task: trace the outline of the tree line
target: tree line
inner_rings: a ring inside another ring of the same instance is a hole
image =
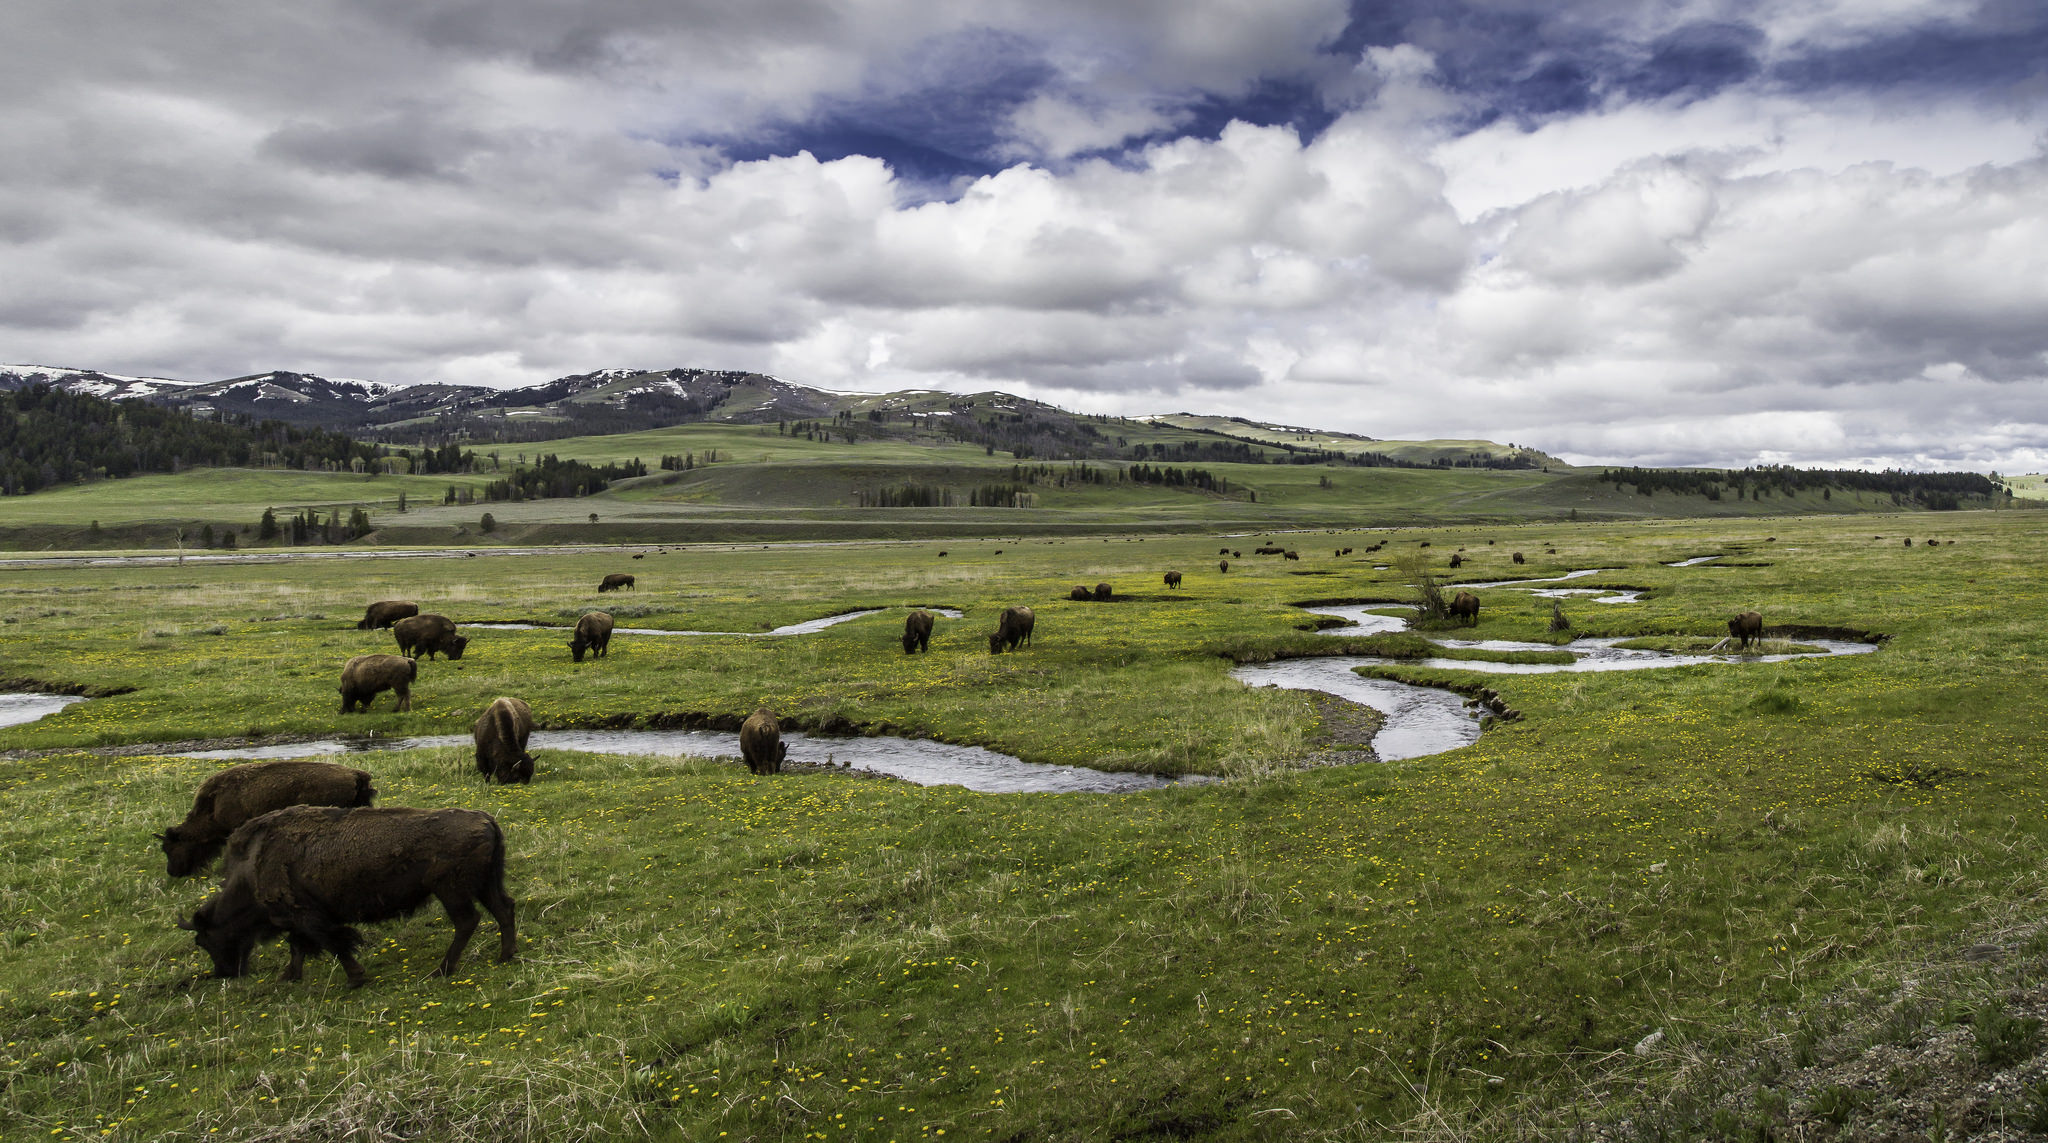
[[[1629,467],[1603,470],[1598,480],[1621,489],[1632,486],[1638,495],[1651,496],[1657,494],[1698,495],[1715,502],[1727,497],[1756,500],[1770,495],[1789,496],[1814,490],[1830,501],[1836,490],[1887,496],[1895,506],[1915,505],[1936,510],[1954,510],[1967,500],[1986,501],[2005,492],[1997,480],[1975,472],[1911,472],[1894,469],[1871,472],[1862,470],[1802,469],[1784,465],[1762,465],[1739,469],[1664,469]]]

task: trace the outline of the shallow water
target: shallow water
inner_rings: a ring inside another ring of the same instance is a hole
[[[1722,558],[1720,554],[1695,557],[1683,560],[1665,563],[1670,567],[1687,567],[1694,566]]]
[[[1555,577],[1518,579],[1469,583],[1448,584],[1446,588],[1465,589],[1478,589],[1511,587],[1521,587],[1538,584],[1563,582],[1619,569],[1598,568],[1591,568],[1571,571]]]
[[[877,608],[854,611],[781,627],[765,632],[709,631],[638,628],[615,626],[612,634],[670,636],[726,636],[771,637],[814,633],[838,624],[880,613],[888,609]],[[513,623],[471,622],[458,625],[464,628],[490,630],[546,630],[572,632],[574,625],[552,625]],[[965,613],[949,608],[925,608],[936,615],[952,619],[961,619]]]
[[[976,792],[1129,793],[1179,784],[1204,784],[1215,779],[1191,774],[1177,779],[1146,774],[1106,772],[1082,767],[1030,763],[984,748],[891,737],[813,737],[800,732],[785,732],[781,739],[788,747],[788,761],[819,765],[847,764],[850,768],[884,774],[921,785],[959,785]],[[563,750],[595,753],[714,757],[738,754],[738,735],[732,732],[696,730],[564,730],[533,732],[529,745],[532,750]],[[472,745],[471,735],[438,735],[403,738],[326,739],[315,742],[180,753],[179,757],[224,760],[244,760],[311,757],[368,752]]]
[[[1480,721],[1464,708],[1462,697],[1450,691],[1361,676],[1351,668],[1364,663],[1384,661],[1374,656],[1337,656],[1240,665],[1230,675],[1247,685],[1323,691],[1380,711],[1386,718],[1370,744],[1381,761],[1391,761],[1439,753],[1473,744],[1480,736]]]
[[[54,713],[74,703],[85,701],[82,696],[34,694],[0,694],[0,727],[19,725],[35,721]]]

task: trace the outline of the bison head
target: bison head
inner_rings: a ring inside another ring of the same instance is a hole
[[[218,923],[214,914],[214,900],[200,905],[189,920],[180,920],[177,927],[194,933],[196,944],[210,956],[214,964],[214,976],[221,978],[233,978],[247,974],[257,935],[252,926],[228,926]]]
[[[568,644],[572,654],[572,662],[581,663],[586,650],[590,649],[591,645],[579,631]]]
[[[1003,646],[1003,638],[1001,632],[990,633],[989,640],[989,646],[991,654],[1001,654]]]
[[[167,874],[172,877],[186,877],[198,871],[220,848],[219,844],[210,845],[185,835],[176,825],[157,835],[167,859]]]
[[[442,649],[449,660],[460,660],[469,640],[467,636],[457,636],[453,637]]]

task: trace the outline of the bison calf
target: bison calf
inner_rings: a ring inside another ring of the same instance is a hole
[[[392,628],[400,653],[416,660],[423,654],[431,660],[437,654],[442,654],[452,661],[461,659],[468,641],[468,637],[457,635],[455,623],[442,615],[429,613],[409,617],[396,622]]]
[[[345,664],[339,689],[342,699],[341,713],[345,714],[359,706],[366,714],[375,696],[385,690],[392,690],[397,697],[396,711],[410,711],[410,684],[418,677],[416,660],[397,655],[372,654],[352,657]]]
[[[1728,620],[1728,628],[1730,637],[1737,640],[1739,649],[1746,650],[1761,637],[1763,624],[1761,614],[1754,611],[1748,611]]]
[[[185,820],[156,835],[167,858],[167,874],[172,877],[185,877],[199,870],[218,854],[236,828],[265,813],[291,805],[370,806],[376,794],[370,773],[337,764],[308,760],[282,760],[242,763],[212,774],[199,786]]]
[[[420,608],[416,603],[401,601],[380,601],[367,606],[364,617],[356,626],[358,630],[370,630],[388,628],[399,620],[419,614]]]
[[[781,742],[779,724],[774,714],[762,707],[747,718],[740,729],[740,745],[742,757],[751,773],[758,774],[778,774],[787,753],[787,745]]]
[[[502,832],[490,814],[467,809],[339,808],[299,806],[272,811],[241,826],[229,840],[221,890],[178,926],[195,934],[196,943],[212,958],[216,977],[231,978],[246,974],[255,944],[281,933],[288,937],[292,957],[280,980],[299,980],[307,953],[331,952],[342,964],[351,986],[361,986],[368,977],[353,954],[362,937],[351,925],[410,915],[433,897],[441,902],[456,931],[435,975],[451,976],[480,919],[474,904],[480,900],[498,921],[501,964],[516,956],[514,903],[503,887],[505,852]]]
[[[927,651],[934,624],[934,618],[930,612],[918,608],[906,616],[902,642],[904,654]]]
[[[604,576],[597,590],[601,593],[634,587],[635,578],[632,574],[615,573]]]
[[[991,654],[1001,654],[1005,649],[1015,651],[1019,645],[1029,645],[1036,617],[1030,607],[1008,607],[1000,615],[997,630],[989,636]]]
[[[529,704],[517,698],[499,697],[492,702],[474,724],[473,733],[476,749],[476,767],[487,779],[502,784],[529,783],[536,763],[526,747],[534,726]]]
[[[608,643],[614,627],[613,617],[609,613],[594,611],[580,617],[568,646],[572,653],[572,661],[580,664],[586,652],[591,652],[594,658],[608,658]]]

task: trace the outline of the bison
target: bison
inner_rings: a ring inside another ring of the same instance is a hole
[[[1474,593],[1460,590],[1446,608],[1449,616],[1463,620],[1469,624],[1475,624],[1480,607],[1480,600]]]
[[[431,660],[436,654],[444,654],[450,661],[462,659],[469,638],[456,634],[456,625],[445,616],[429,613],[399,620],[392,628],[400,653],[416,660],[423,654]]]
[[[1219,556],[1228,556],[1232,550],[1227,547],[1219,548]]]
[[[534,726],[529,704],[517,698],[498,697],[488,706],[472,727],[476,750],[475,768],[488,779],[501,784],[529,783],[534,772],[534,759],[526,748]]]
[[[569,645],[573,662],[580,663],[586,652],[592,653],[594,658],[608,658],[608,645],[613,629],[613,617],[608,613],[599,611],[587,612],[579,619]]]
[[[929,612],[918,608],[906,616],[902,642],[904,653],[927,652],[935,617]]]
[[[1000,615],[997,630],[988,636],[991,654],[999,654],[1006,650],[1015,651],[1020,645],[1030,645],[1036,615],[1029,607],[1013,606],[1005,609]]]
[[[199,786],[185,820],[156,835],[167,858],[167,874],[172,877],[185,877],[205,866],[220,852],[235,828],[269,811],[293,805],[370,806],[376,794],[369,773],[337,764],[310,760],[282,760],[242,763],[214,773]]]
[[[1223,559],[1218,561],[1218,567],[1219,573],[1228,573],[1230,564],[1228,559]]]
[[[1098,582],[1094,589],[1093,595],[1094,601],[1111,601],[1113,597],[1113,588],[1108,582]]]
[[[367,606],[363,619],[355,626],[359,630],[371,630],[387,628],[399,620],[419,614],[419,604],[403,601],[380,601]]]
[[[1754,611],[1746,611],[1728,620],[1729,637],[1738,641],[1738,648],[1745,650],[1761,638],[1763,625],[1761,615]]]
[[[1292,550],[1286,550],[1281,553],[1284,560],[1293,561],[1299,561],[1300,557],[1298,551]]]
[[[1182,573],[1178,571],[1169,571],[1164,574],[1163,579],[1164,585],[1170,589],[1178,589],[1182,581]]]
[[[349,713],[358,705],[366,714],[375,696],[385,690],[393,690],[397,699],[395,710],[402,712],[411,710],[409,688],[417,676],[416,660],[397,655],[370,654],[352,657],[345,663],[339,688],[342,699],[341,713]]]
[[[742,757],[750,772],[758,775],[779,773],[787,752],[787,745],[781,741],[779,724],[775,715],[765,708],[760,708],[747,718],[740,729],[740,746]]]
[[[498,922],[501,964],[516,958],[514,902],[504,888],[505,847],[502,832],[490,814],[468,809],[352,808],[297,806],[275,810],[242,825],[229,840],[221,890],[177,927],[194,933],[197,945],[211,956],[217,978],[246,975],[255,944],[278,934],[287,935],[292,956],[280,980],[298,981],[307,953],[332,952],[355,988],[368,980],[354,953],[362,938],[352,925],[410,915],[432,898],[439,899],[456,931],[435,975],[451,976],[479,921],[475,903],[481,901]]]
[[[1518,551],[1511,554],[1512,562],[1517,565],[1521,565],[1525,563],[1525,559],[1524,554]]]
[[[1073,601],[1088,601],[1092,599],[1092,594],[1089,588],[1084,585],[1076,585],[1070,589],[1069,599]]]
[[[633,588],[635,584],[635,576],[619,572],[605,575],[597,589],[599,593],[603,593],[623,589]]]
[[[1454,554],[1450,557],[1449,564],[1450,568],[1455,569],[1460,568],[1464,561],[1462,556],[1458,554]]]

